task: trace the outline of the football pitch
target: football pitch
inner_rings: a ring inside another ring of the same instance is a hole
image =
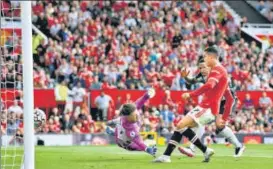
[[[183,169],[181,168],[188,169],[273,169],[273,145],[246,145],[247,148],[242,158],[236,159],[233,157],[234,151],[233,147],[227,147],[223,145],[215,145],[210,146],[216,151],[210,163],[200,163],[204,159],[200,152],[198,154],[196,158],[190,158],[183,156],[176,150],[172,157],[172,163],[162,164],[156,163],[152,163],[153,157],[143,152],[129,152],[121,149],[116,146],[93,146],[71,147],[36,147],[36,169]],[[165,147],[159,147],[158,155],[164,151]]]
[[[173,154],[171,163],[167,163],[161,164],[152,162],[153,157],[143,152],[130,152],[113,145],[109,146],[84,146],[62,147],[36,147],[36,169],[273,169],[273,145],[246,145],[247,148],[244,154],[241,158],[237,159],[233,158],[234,151],[233,147],[227,147],[223,145],[217,145],[209,146],[215,150],[215,154],[209,163],[202,163],[203,157],[199,151],[196,157],[192,158],[189,158],[182,155],[176,150]],[[17,148],[16,155],[19,157],[6,160],[2,157],[0,162],[8,164],[21,163],[21,159],[18,155],[23,153]],[[4,166],[0,169],[21,169],[17,166]],[[14,150],[9,150],[5,152],[6,155],[14,156]],[[165,148],[166,147],[158,147],[159,149],[157,156],[162,154]],[[2,148],[2,155],[4,155],[4,151]]]

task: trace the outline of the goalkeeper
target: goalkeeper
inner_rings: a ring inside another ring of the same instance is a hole
[[[155,146],[147,147],[144,143],[139,134],[139,131],[141,127],[141,123],[140,116],[141,114],[139,110],[140,110],[146,101],[147,101],[155,95],[155,89],[151,88],[141,97],[134,103],[130,104],[124,104],[120,110],[120,117],[117,118],[107,122],[107,126],[106,130],[107,134],[115,136],[115,140],[117,145],[122,148],[131,151],[144,151],[153,156],[155,156],[157,149]],[[113,126],[114,124],[115,128],[115,130],[108,126]]]

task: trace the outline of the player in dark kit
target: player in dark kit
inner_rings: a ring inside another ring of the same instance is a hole
[[[183,70],[181,74],[181,75],[186,81],[186,86],[189,90],[193,84],[200,83],[205,83],[207,77],[209,72],[209,68],[205,65],[203,57],[199,57],[198,65],[200,72],[196,77],[192,78],[188,78],[189,71]],[[222,126],[217,126],[216,134],[220,136],[224,137],[235,146],[235,152],[234,157],[240,157],[243,153],[245,149],[245,146],[240,143],[230,128],[226,125]],[[229,85],[230,93],[233,99],[232,98],[232,103],[227,103],[232,106],[231,107],[230,112],[223,113],[225,112],[226,99],[224,97],[222,100],[220,106],[220,110],[219,114],[222,115],[224,120],[227,120],[229,115],[232,111],[235,111],[237,100],[235,89],[231,82],[229,82]],[[194,144],[191,144],[190,147],[185,148],[183,147],[179,147],[179,151],[183,154],[187,155],[187,156],[191,157],[195,156],[195,150],[194,152],[195,147]],[[204,126],[199,125],[201,126],[196,127],[194,130],[198,137],[201,138],[203,135],[205,131]]]
[[[176,130],[173,134],[165,151],[163,155],[162,155],[153,161],[158,162],[171,162],[170,157],[172,153],[176,147],[180,142],[183,136],[187,137],[191,142],[203,152],[205,158],[203,162],[209,162],[211,157],[214,153],[214,151],[203,144],[192,129],[198,126],[202,126],[210,123],[216,119],[216,124],[219,126],[224,126],[225,121],[222,115],[219,115],[220,103],[224,95],[228,103],[231,103],[232,97],[229,90],[228,85],[228,75],[226,69],[222,66],[218,60],[218,53],[216,49],[212,47],[208,47],[205,51],[204,59],[206,66],[210,68],[210,71],[206,83],[201,87],[194,91],[182,94],[182,98],[186,100],[192,97],[203,96],[201,103],[197,106],[184,117],[177,125]],[[230,111],[232,106],[226,103],[225,108],[225,114]]]

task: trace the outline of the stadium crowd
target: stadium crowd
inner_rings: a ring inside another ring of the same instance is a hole
[[[240,27],[229,14],[220,3],[208,1],[186,1],[180,2],[172,1],[164,2],[148,1],[130,2],[90,1],[73,1],[69,2],[63,1],[38,1],[33,3],[33,24],[49,38],[48,43],[38,34],[33,31],[34,77],[34,84],[36,88],[48,89],[52,88],[59,89],[65,88],[72,93],[68,94],[72,102],[76,94],[72,90],[78,85],[86,90],[93,89],[134,89],[143,90],[152,86],[156,89],[169,90],[186,90],[185,81],[180,74],[182,69],[189,69],[192,77],[197,74],[197,61],[204,48],[213,45],[217,45],[223,63],[227,69],[237,90],[266,90],[271,91],[273,87],[273,46],[263,53],[255,42],[247,43],[240,36]],[[48,122],[42,130],[46,133],[91,133],[103,131],[105,127],[104,123],[94,121],[86,105],[80,105],[73,108],[67,107],[60,109],[54,107],[48,115]],[[273,119],[273,111],[270,105],[255,107],[251,107],[251,101],[246,100],[233,115],[231,124],[235,132],[261,132],[272,131]],[[6,39],[6,47],[2,51],[1,63],[3,63],[1,76],[2,80],[1,87],[22,89],[22,71],[20,54],[20,39]],[[172,131],[180,117],[177,106],[166,105],[144,108],[143,115],[144,122],[143,131],[156,131],[164,129]],[[13,113],[15,117],[6,119],[2,118],[2,128],[14,124],[15,119],[20,119],[20,116]],[[186,114],[196,103],[191,102],[184,105]],[[201,84],[195,84],[192,89],[198,88]],[[213,124],[207,130],[215,130]],[[59,97],[60,101],[68,99]],[[1,113],[6,114],[9,108]],[[80,96],[85,97],[82,90]]]
[[[240,29],[233,19],[224,9],[222,5],[217,5],[205,1],[201,2],[151,2],[133,3],[117,2],[113,4],[105,2],[56,2],[46,4],[42,1],[36,3],[33,7],[34,24],[50,38],[47,45],[38,35],[34,35],[35,59],[35,87],[40,88],[52,88],[58,80],[67,79],[68,85],[72,86],[80,80],[86,89],[107,89],[111,88],[128,89],[144,89],[150,86],[163,89],[169,88],[173,90],[185,89],[185,82],[180,76],[181,69],[188,68],[193,75],[197,72],[196,60],[201,55],[204,48],[210,45],[218,45],[223,61],[232,77],[238,90],[264,90],[273,88],[273,81],[271,74],[273,70],[272,61],[272,52],[261,52],[254,41],[250,45],[240,38]]]
[[[257,1],[255,4],[255,7],[257,11],[258,11],[263,15],[270,21],[273,23],[273,2],[268,0],[259,0],[261,1]]]

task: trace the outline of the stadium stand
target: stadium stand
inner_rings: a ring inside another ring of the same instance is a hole
[[[262,0],[258,1],[246,1],[251,5],[264,16],[271,22],[273,23],[273,2],[268,0]]]

